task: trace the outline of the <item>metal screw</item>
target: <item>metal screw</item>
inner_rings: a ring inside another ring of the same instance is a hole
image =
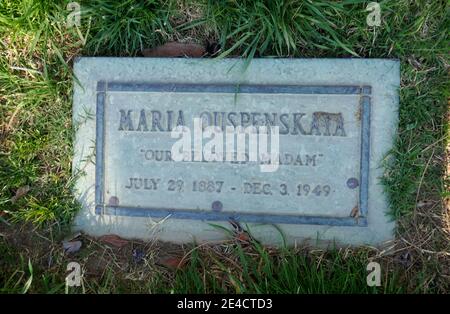
[[[214,201],[212,204],[212,210],[215,211],[221,211],[223,208],[223,204],[219,201]]]
[[[110,206],[118,206],[119,204],[119,198],[115,196],[111,196],[109,199],[109,202],[108,202]]]
[[[355,178],[349,178],[346,183],[347,185],[350,189],[354,189],[358,187],[359,185],[359,181]]]

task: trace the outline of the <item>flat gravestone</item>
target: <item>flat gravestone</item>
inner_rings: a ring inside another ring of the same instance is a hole
[[[394,60],[366,59],[255,59],[247,66],[243,60],[112,58],[79,58],[75,63],[74,101],[73,112],[76,135],[73,166],[76,183],[76,195],[82,206],[75,222],[75,228],[92,235],[115,234],[126,238],[157,239],[175,242],[210,241],[223,239],[228,236],[220,226],[233,230],[231,222],[238,222],[265,244],[279,244],[285,239],[290,244],[306,241],[314,245],[322,245],[332,241],[338,244],[363,245],[379,245],[393,238],[394,225],[386,214],[390,209],[379,178],[383,176],[382,161],[391,147],[395,136],[398,114],[399,62]],[[250,140],[239,160],[237,154],[226,155],[235,144],[226,145],[226,131],[222,141],[212,152],[217,153],[218,146],[225,149],[216,161],[208,159],[204,150],[214,137],[195,139],[195,132],[213,125],[216,132],[224,131],[229,127],[258,128],[258,134],[263,134],[263,125],[278,132],[278,142],[268,142],[267,151],[278,146],[278,154],[267,159],[255,160],[250,158]],[[193,150],[177,159],[174,143],[180,144],[182,136],[174,137],[174,132],[181,129],[191,131],[186,146]]]

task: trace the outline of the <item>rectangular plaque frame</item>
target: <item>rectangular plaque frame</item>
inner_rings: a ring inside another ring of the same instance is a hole
[[[371,86],[301,85],[259,85],[245,84],[241,85],[227,84],[174,84],[123,82],[117,81],[105,82],[100,80],[97,84],[96,106],[95,187],[95,213],[99,215],[110,215],[140,217],[165,218],[169,216],[174,219],[192,219],[206,221],[227,221],[231,219],[244,222],[271,224],[302,224],[340,226],[352,226],[367,227],[369,172],[370,145]],[[201,210],[142,207],[116,206],[107,205],[104,200],[104,148],[105,144],[104,121],[105,100],[107,92],[141,92],[226,93],[272,94],[343,95],[359,95],[361,110],[361,139],[359,199],[358,203],[359,217],[338,217],[284,214],[284,215],[230,212],[217,212]]]

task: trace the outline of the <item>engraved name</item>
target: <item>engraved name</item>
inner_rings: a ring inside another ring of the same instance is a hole
[[[235,127],[262,126],[278,126],[281,135],[329,136],[334,136],[345,137],[344,120],[342,113],[318,112],[313,112],[310,117],[305,113],[281,113],[239,112],[210,112],[205,111],[198,116],[202,120],[203,128],[210,126],[215,126],[221,128],[223,132],[227,126]],[[185,121],[185,115],[182,110],[177,111],[141,110],[131,110],[119,109],[120,117],[118,127],[118,131],[157,132],[170,132],[177,126],[186,126]]]

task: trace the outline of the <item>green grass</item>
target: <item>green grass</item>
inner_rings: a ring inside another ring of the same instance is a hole
[[[366,261],[373,258],[374,251],[368,249],[362,250],[355,254],[344,250],[332,250],[326,253],[321,251],[307,253],[303,251],[290,249],[275,250],[262,247],[255,242],[250,246],[232,242],[222,246],[228,252],[198,247],[186,247],[186,266],[170,273],[163,267],[156,265],[152,255],[153,247],[147,250],[145,262],[138,264],[133,263],[130,256],[123,258],[123,254],[92,242],[75,257],[71,257],[69,261],[76,261],[85,266],[84,272],[92,274],[83,278],[81,287],[72,287],[66,290],[65,281],[67,259],[57,247],[53,252],[39,251],[39,257],[31,258],[26,254],[18,252],[17,248],[0,241],[0,252],[2,256],[2,272],[0,276],[0,293],[121,293],[125,292],[148,293],[315,293],[399,293],[407,291],[399,283],[402,278],[398,272],[390,271],[383,274],[383,285],[379,287],[369,287],[366,283]],[[50,259],[53,265],[48,265]],[[238,264],[239,271],[235,271]],[[94,267],[97,274],[93,274]]]
[[[366,265],[371,253],[369,250],[362,250],[355,254],[349,254],[346,258],[343,250],[332,250],[325,254],[323,252],[306,254],[292,249],[270,250],[254,243],[251,249],[243,247],[239,244],[232,247],[231,254],[234,263],[227,263],[228,259],[219,254],[210,251],[202,252],[192,251],[189,265],[177,274],[174,283],[173,291],[185,293],[273,293],[277,294],[290,293],[403,293],[406,289],[398,285],[398,273],[388,273],[382,287],[369,287],[366,283]],[[236,270],[234,264],[239,266],[239,271]]]
[[[127,55],[133,55],[149,45],[154,45],[163,42],[163,35],[173,31],[169,20],[172,4],[167,1],[148,0],[140,1],[129,0],[123,1],[110,1],[95,0],[93,1],[79,2],[83,9],[81,12],[82,16],[86,16],[90,24],[90,32],[96,40],[88,40],[85,48],[87,54],[102,55],[112,55],[116,56]]]
[[[110,265],[85,277],[85,288],[76,292],[274,292],[279,293],[342,292],[448,292],[450,284],[450,248],[448,218],[441,200],[448,195],[448,177],[445,173],[445,149],[448,142],[448,51],[449,7],[446,1],[404,0],[381,1],[382,26],[373,28],[366,25],[366,1],[353,0],[335,1],[293,1],[173,0],[79,1],[82,9],[80,27],[66,28],[67,1],[35,0],[5,0],[0,2],[0,225],[12,224],[17,230],[24,224],[34,225],[56,248],[50,254],[55,262],[51,267],[31,249],[22,251],[22,246],[0,229],[0,292],[64,292],[65,265],[70,259],[62,254],[58,242],[64,236],[78,208],[71,192],[73,181],[71,165],[73,130],[71,114],[72,78],[71,68],[74,57],[80,55],[115,56],[137,56],[143,48],[153,47],[171,40],[220,44],[219,57],[242,56],[250,60],[256,57],[363,57],[398,58],[401,62],[399,129],[394,148],[385,161],[383,183],[391,203],[391,215],[398,223],[396,253],[390,257],[378,256],[376,251],[365,248],[351,250],[314,253],[309,250],[284,249],[278,252],[253,245],[251,250],[234,245],[224,261],[214,248],[194,250],[188,257],[188,266],[176,272],[155,267],[152,262],[142,269],[144,281],[132,281],[126,275],[135,274],[135,270],[120,270]],[[365,285],[365,264],[375,257],[387,268],[382,287],[373,290]],[[75,257],[85,265],[96,244],[91,243]],[[29,186],[29,192],[12,202],[17,190]],[[27,282],[32,275],[31,285],[27,288]]]
[[[223,1],[208,1],[203,4],[204,12],[204,17],[181,26],[181,31],[204,23],[217,30],[219,42],[224,49],[220,57],[224,57],[232,54],[250,58],[257,56],[292,56],[301,54],[300,47],[305,50],[314,49],[338,51],[357,55],[349,47],[351,46],[345,38],[343,30],[345,21],[344,17],[346,12],[351,9],[351,6],[336,2],[324,1],[315,1],[314,3],[307,1],[276,0],[272,1],[253,1],[249,0],[239,1],[221,0]]]

